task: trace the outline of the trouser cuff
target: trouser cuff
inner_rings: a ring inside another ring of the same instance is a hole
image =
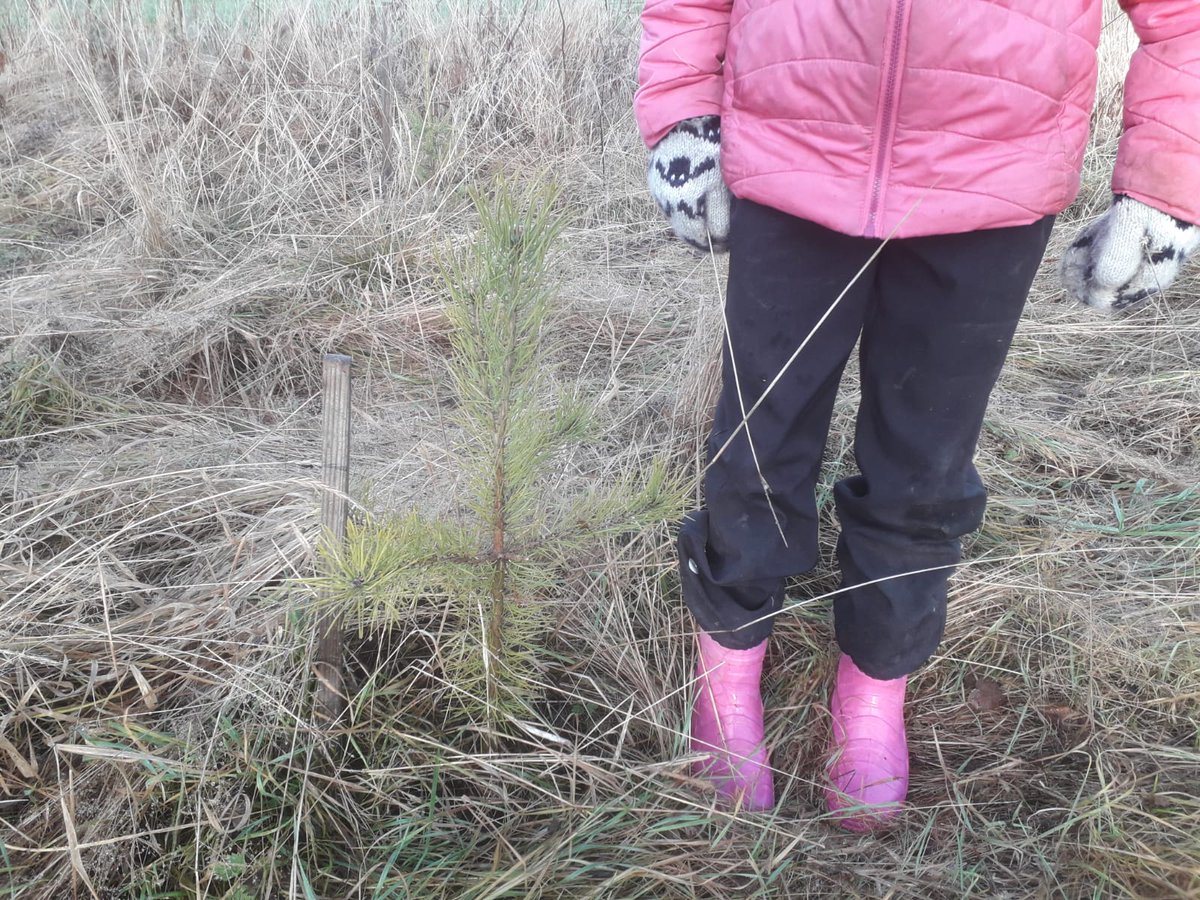
[[[721,586],[714,575],[707,551],[708,525],[708,510],[700,510],[685,517],[680,526],[677,545],[683,598],[701,630],[727,649],[748,649],[761,643],[771,634],[775,615],[782,609],[783,579],[768,579]]]

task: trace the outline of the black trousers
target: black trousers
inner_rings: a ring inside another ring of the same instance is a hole
[[[1053,216],[1025,226],[891,241],[838,304],[738,435],[722,447],[811,330],[881,242],[846,236],[759,204],[738,199],[733,211],[726,309],[728,336],[705,481],[705,508],[686,517],[678,533],[683,597],[701,628],[724,646],[742,650],[766,639],[783,601],[784,578],[813,569],[818,559],[816,485],[836,394],[846,361],[860,335],[861,400],[853,445],[859,473],[836,484],[834,498],[841,529],[837,548],[844,588],[833,600],[837,643],[866,674],[893,679],[916,669],[936,650],[945,627],[948,576],[961,557],[960,538],[980,525],[987,496],[972,461],[986,408],[1050,234]]]

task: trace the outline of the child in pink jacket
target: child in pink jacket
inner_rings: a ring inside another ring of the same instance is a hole
[[[907,791],[908,759],[903,717],[906,676],[931,656],[944,633],[947,577],[960,558],[960,538],[980,525],[986,495],[972,461],[984,413],[1057,214],[1077,195],[1095,85],[1103,0],[650,0],[645,5],[635,116],[651,154],[649,187],[680,238],[699,249],[730,250],[723,383],[710,439],[704,508],[686,518],[678,534],[683,595],[700,628],[692,745],[720,793],[747,809],[774,806],[759,682],[766,642],[788,578],[817,563],[816,483],[838,384],[849,353],[860,338],[861,400],[854,437],[858,473],[835,485],[842,587],[834,601],[835,633],[842,652],[830,701],[832,720],[826,798],[832,814],[846,827],[862,831],[883,823],[901,807]],[[1068,250],[1061,271],[1069,294],[1098,309],[1121,310],[1168,286],[1200,237],[1200,117],[1200,4],[1193,0],[1121,0],[1141,39],[1125,84],[1125,126],[1113,179],[1114,203]]]

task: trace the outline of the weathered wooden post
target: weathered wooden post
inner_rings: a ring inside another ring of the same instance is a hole
[[[351,401],[351,357],[343,354],[325,354],[323,362],[322,377],[323,419],[322,426],[322,475],[323,485],[321,514],[322,536],[333,548],[345,542],[348,509]],[[346,698],[342,661],[341,615],[330,596],[322,596],[316,625],[318,640],[314,662],[316,713],[328,722],[334,722],[345,710]]]

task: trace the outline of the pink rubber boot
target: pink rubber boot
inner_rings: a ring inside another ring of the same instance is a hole
[[[764,745],[763,707],[760,683],[766,640],[749,650],[733,650],[723,647],[706,634],[700,633],[696,675],[696,695],[691,722],[691,749],[693,753],[707,753],[710,757],[694,765],[695,774],[713,781],[718,792],[732,804],[748,810],[766,810],[774,807],[774,793],[767,751]]]
[[[886,681],[874,679],[859,670],[848,655],[840,656],[834,691],[830,700],[832,727],[826,796],[827,806],[842,826],[852,831],[868,831],[881,826],[900,812],[907,793],[909,762],[903,715],[907,676]]]

